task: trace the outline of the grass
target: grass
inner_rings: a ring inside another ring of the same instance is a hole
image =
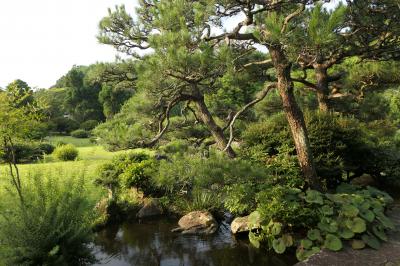
[[[80,139],[67,136],[54,136],[48,138],[50,143],[55,144],[61,141],[67,144],[69,143],[75,145],[79,152],[77,161],[63,162],[58,161],[51,155],[46,156],[42,162],[30,164],[22,164],[18,166],[20,171],[21,177],[23,182],[29,182],[28,177],[37,171],[48,173],[54,173],[64,178],[70,177],[80,173],[84,174],[89,197],[98,197],[106,192],[101,187],[95,186],[93,181],[97,178],[97,168],[102,164],[110,160],[115,156],[127,152],[127,151],[110,152],[106,150],[101,146],[91,143],[89,139]],[[4,185],[10,184],[8,176],[8,169],[7,165],[0,165],[0,198],[2,198],[2,193],[4,193]],[[151,153],[151,151],[143,149],[135,149],[135,151],[143,151]]]
[[[86,138],[82,139],[80,138],[76,138],[69,136],[50,136],[52,137],[47,137],[46,140],[51,144],[55,146],[56,144],[61,142],[64,143],[68,144],[72,144],[77,147],[91,147],[96,145],[89,140],[91,139]]]

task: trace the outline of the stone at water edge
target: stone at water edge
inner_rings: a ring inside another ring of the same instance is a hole
[[[182,234],[201,234],[208,235],[212,234],[216,232],[218,227],[218,224],[214,218],[209,212],[205,211],[194,211],[187,214],[180,219],[178,223],[179,228],[172,230],[174,232],[182,232]]]
[[[140,209],[136,216],[139,218],[145,218],[154,216],[158,216],[163,214],[163,210],[158,200],[154,199],[149,199],[151,200],[146,200],[143,207]]]
[[[249,227],[249,222],[248,220],[249,216],[244,216],[246,217],[238,217],[233,220],[231,224],[231,231],[234,235],[235,234],[243,232],[247,232],[250,230]]]

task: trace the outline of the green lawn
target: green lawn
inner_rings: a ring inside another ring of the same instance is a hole
[[[83,139],[71,137],[72,136],[53,136],[45,138],[49,141],[49,143],[55,146],[59,143],[73,144],[74,146],[79,147],[87,147],[96,146],[89,140],[91,139],[85,138]]]
[[[97,176],[97,168],[102,164],[112,159],[116,155],[128,152],[126,151],[111,152],[105,150],[102,146],[98,146],[90,142],[89,139],[79,139],[67,136],[58,136],[56,137],[49,137],[48,139],[50,143],[55,144],[61,141],[68,144],[69,143],[75,145],[79,152],[78,158],[76,161],[64,162],[58,161],[51,155],[46,156],[42,162],[30,164],[26,164],[18,165],[23,182],[29,182],[29,176],[35,173],[40,172],[50,175],[56,175],[67,178],[84,173],[86,184],[90,197],[97,197],[105,192],[102,188],[94,185],[94,181]],[[7,165],[0,165],[0,187],[4,187],[9,182],[8,175],[8,169]],[[147,150],[138,149],[134,151],[142,151],[151,152]],[[0,189],[0,198],[4,190]]]

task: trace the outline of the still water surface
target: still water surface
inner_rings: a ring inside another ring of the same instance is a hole
[[[160,265],[165,266],[218,266],[280,266],[293,265],[296,261],[292,255],[285,256],[281,256],[261,250],[254,249],[246,239],[237,239],[231,235],[229,227],[226,223],[222,223],[217,233],[211,236],[206,237],[189,235],[182,235],[175,233],[171,233],[171,229],[175,228],[177,224],[176,220],[161,219],[163,220],[146,221],[141,223],[127,223],[120,226],[111,227],[99,233],[95,243],[96,257],[100,261],[97,265],[122,266],[134,265],[139,266],[156,266]]]

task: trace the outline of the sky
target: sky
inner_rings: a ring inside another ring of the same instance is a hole
[[[15,79],[21,79],[27,82],[31,87],[46,88],[51,86],[74,65],[86,65],[100,61],[113,61],[117,53],[113,47],[106,45],[99,44],[96,38],[98,31],[98,23],[107,13],[108,8],[124,3],[129,12],[133,13],[138,0],[0,0],[0,87],[4,87]]]
[[[108,8],[116,5],[125,4],[128,12],[133,14],[138,0],[0,0],[0,89],[16,79],[21,79],[27,82],[32,88],[49,88],[74,65],[87,65],[98,62],[113,61],[117,53],[113,47],[98,43],[96,36],[98,32],[98,23],[107,13]],[[225,26],[229,29],[236,25],[236,21],[228,21]]]

